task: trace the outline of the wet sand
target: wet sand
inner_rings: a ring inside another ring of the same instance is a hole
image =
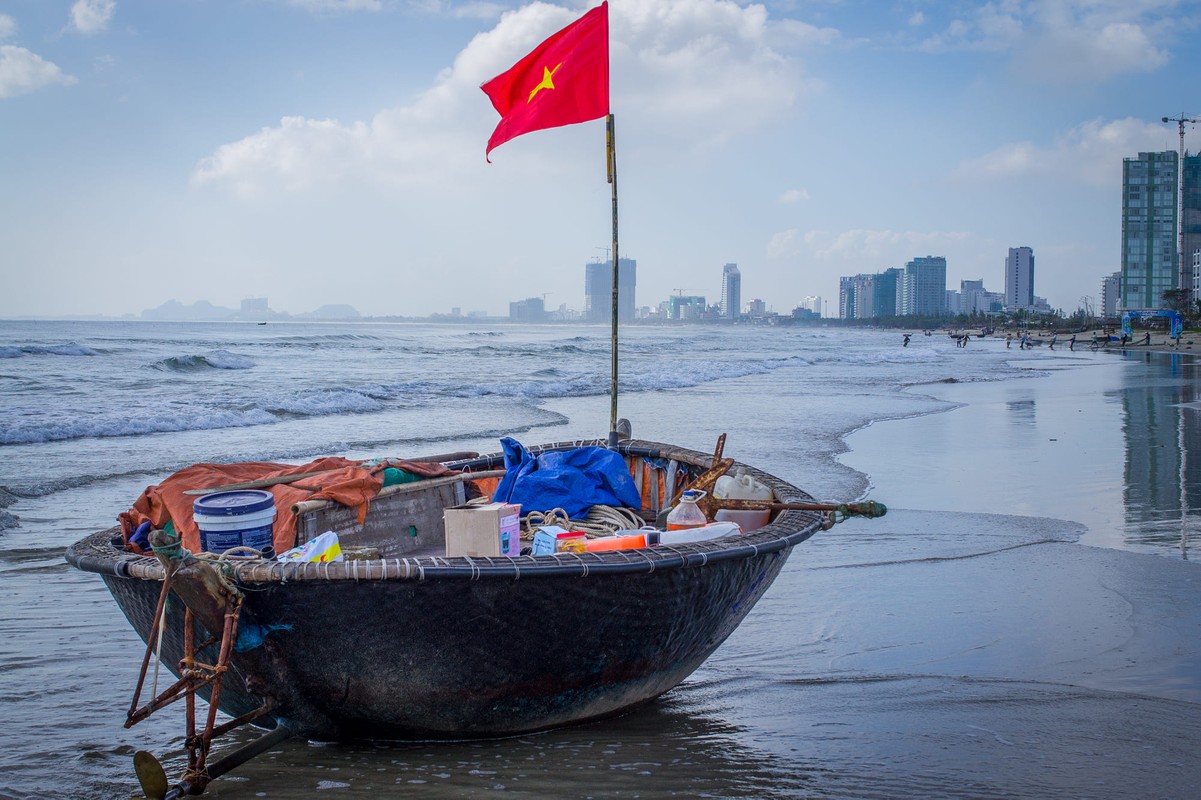
[[[953,410],[907,420],[880,422],[848,437],[849,452],[840,461],[871,476],[872,496],[897,507],[1055,517],[1085,524],[1084,544],[1157,553],[1187,554],[1198,534],[1190,510],[1201,510],[1201,421],[1196,404],[1201,364],[1191,354],[1130,352],[1041,354],[1036,361],[1021,362],[1031,369],[1031,378],[991,383],[953,383],[910,387],[909,391],[937,398]]]
[[[1197,366],[1189,356],[1097,355],[1081,359],[1066,357],[1039,364],[1050,372],[1027,380],[915,387],[911,389],[958,405],[945,413],[877,424],[851,435],[843,462],[871,475],[873,497],[893,507],[972,514],[977,520],[1000,519],[975,513],[1023,515],[1009,520],[1014,529],[1041,524],[1053,538],[1020,546],[1024,551],[998,549],[993,580],[963,563],[954,579],[963,586],[951,605],[985,627],[1006,626],[996,615],[1010,616],[1009,642],[992,650],[987,670],[998,676],[1052,681],[1201,703],[1201,617],[1196,600],[1201,594],[1201,565],[1193,562],[1198,537],[1192,510],[1201,508],[1197,494],[1198,422],[1192,387]],[[946,534],[971,552],[980,542],[980,526],[969,523],[949,527]],[[927,616],[946,612],[929,598],[914,603]],[[906,594],[916,599],[927,583],[916,580]],[[969,641],[962,652],[980,652]]]

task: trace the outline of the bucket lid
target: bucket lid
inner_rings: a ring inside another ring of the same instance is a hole
[[[274,496],[269,492],[258,490],[235,490],[215,493],[203,496],[195,500],[193,506],[193,513],[211,516],[236,516],[258,512],[274,507]]]

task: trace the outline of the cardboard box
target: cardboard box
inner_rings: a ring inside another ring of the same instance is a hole
[[[444,509],[444,520],[447,557],[464,556],[520,556],[520,505],[494,502],[485,504],[470,504]]]

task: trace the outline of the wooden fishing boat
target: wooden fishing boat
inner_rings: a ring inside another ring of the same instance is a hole
[[[684,680],[729,636],[777,577],[792,548],[829,524],[832,511],[796,487],[749,465],[709,454],[653,442],[625,440],[616,445],[643,496],[642,516],[653,522],[680,489],[738,466],[774,491],[770,524],[752,532],[704,542],[628,550],[511,557],[444,557],[443,510],[470,497],[478,484],[503,474],[503,454],[445,462],[454,474],[384,489],[361,522],[353,509],[320,500],[296,508],[299,539],[335,529],[346,548],[370,548],[378,557],[329,563],[284,563],[257,558],[181,559],[176,570],[167,558],[127,553],[118,529],[102,531],[77,542],[65,556],[77,568],[100,574],[132,626],[148,644],[142,673],[160,636],[162,662],[183,678],[176,695],[211,699],[237,723],[246,722],[315,739],[455,739],[514,735],[603,718],[651,701]],[[528,448],[534,454],[607,443],[576,441]],[[143,708],[130,708],[130,724],[175,698],[164,695]],[[210,716],[207,733],[221,733]]]

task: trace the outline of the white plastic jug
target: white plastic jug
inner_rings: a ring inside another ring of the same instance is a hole
[[[746,473],[744,469],[739,468],[733,477],[728,475],[718,478],[714,487],[714,498],[718,500],[726,499],[749,500],[772,502],[775,498],[772,489]],[[715,520],[737,522],[745,533],[762,527],[768,523],[770,514],[769,510],[733,510],[721,509],[715,515]]]

